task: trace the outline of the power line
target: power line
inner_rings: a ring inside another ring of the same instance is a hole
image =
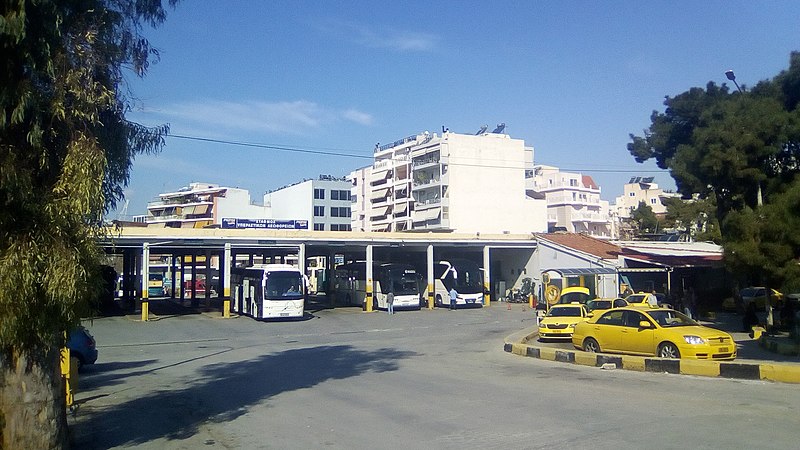
[[[180,139],[223,144],[274,150],[331,156],[347,157],[373,160],[372,156],[368,156],[356,154],[318,150],[307,148],[302,148],[264,144],[225,140],[200,137],[172,134],[166,136]]]
[[[174,134],[170,134],[166,137],[188,140],[246,147],[318,155],[364,159],[373,160],[374,156],[369,156],[352,153],[348,153],[341,151],[328,151],[316,149],[310,147],[306,148],[269,144],[251,143],[247,142],[208,138]],[[559,168],[560,171],[569,172],[594,173],[664,173],[667,171],[661,170],[616,169],[583,169]],[[506,165],[494,165],[462,163],[449,163],[452,165],[467,167],[506,168],[516,168]],[[529,168],[525,167],[515,169],[523,170]]]

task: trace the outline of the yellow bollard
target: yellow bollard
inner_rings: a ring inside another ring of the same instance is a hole
[[[77,391],[78,383],[78,362],[77,358],[71,357],[69,349],[65,347],[61,349],[61,372],[65,387],[65,396],[66,406],[71,409],[74,405],[74,395]]]
[[[368,278],[367,282],[365,296],[365,312],[373,312],[373,291],[372,280]]]
[[[144,297],[141,306],[141,315],[142,313],[141,319],[143,322],[149,320],[149,301],[145,298]]]
[[[226,298],[223,302],[223,318],[230,318],[230,299]]]

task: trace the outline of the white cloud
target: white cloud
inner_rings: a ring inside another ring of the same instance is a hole
[[[158,120],[171,123],[173,132],[189,129],[207,130],[206,135],[210,132],[251,132],[267,134],[283,134],[298,135],[344,120],[361,125],[370,125],[373,119],[370,114],[354,109],[341,110],[324,107],[314,102],[304,100],[277,102],[263,102],[255,101],[237,102],[212,100],[173,104],[156,111],[142,112],[149,115],[157,116]]]
[[[414,31],[392,29],[388,27],[382,28],[380,32],[365,25],[339,20],[330,20],[317,25],[319,29],[327,34],[337,36],[342,39],[349,40],[363,46],[373,48],[384,48],[404,52],[427,51],[433,50],[437,46],[439,38],[436,34]]]
[[[342,116],[346,119],[359,124],[364,125],[370,125],[373,123],[373,119],[372,115],[353,109],[350,109],[343,111]]]

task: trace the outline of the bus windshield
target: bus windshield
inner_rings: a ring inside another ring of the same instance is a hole
[[[446,276],[447,280],[453,279],[452,283],[457,292],[467,294],[481,293],[483,289],[482,274],[477,264],[464,260],[455,260],[451,262],[452,269]]]
[[[401,267],[387,270],[386,275],[388,283],[381,283],[381,287],[384,293],[392,292],[396,295],[414,295],[419,294],[419,287],[417,274],[414,269]]]
[[[266,283],[266,293],[265,298],[269,300],[276,300],[299,299],[303,297],[303,293],[302,286],[303,280],[300,274],[296,272],[286,271],[268,272]]]

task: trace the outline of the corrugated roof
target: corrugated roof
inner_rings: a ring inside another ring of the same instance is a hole
[[[588,235],[572,233],[552,233],[538,235],[539,238],[570,248],[605,259],[616,259],[622,253],[622,248],[610,242],[594,238]]]

